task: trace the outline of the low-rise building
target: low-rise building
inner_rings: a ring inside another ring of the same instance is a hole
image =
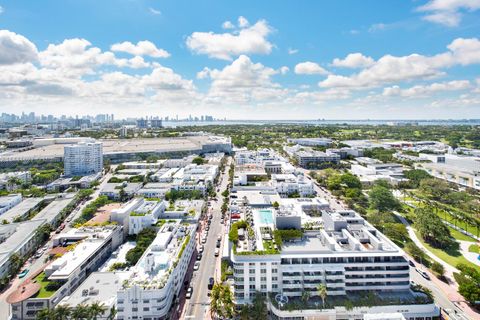
[[[123,192],[124,197],[130,198],[134,196],[142,187],[142,183],[135,183],[123,182],[121,183],[108,183],[104,185],[100,192],[100,195],[104,195],[113,200],[120,200]]]
[[[169,319],[169,311],[174,299],[179,293],[182,287],[189,263],[195,248],[195,238],[196,224],[182,224],[181,219],[174,222],[168,222],[163,225],[152,243],[132,269],[129,278],[123,282],[122,288],[117,291],[117,320],[138,319]]]
[[[30,171],[21,171],[19,172],[9,172],[0,174],[0,189],[2,190],[4,189],[8,191],[11,191],[20,184],[25,183],[31,181],[31,175]]]
[[[401,164],[393,163],[372,163],[365,166],[357,164],[352,164],[350,169],[351,173],[357,175],[362,183],[370,184],[378,180],[385,180],[392,184],[397,184],[400,182],[408,180],[404,176],[403,171],[403,167]]]
[[[20,194],[11,194],[9,195],[0,197],[0,214],[1,215],[2,215],[6,212],[22,202],[22,195]],[[1,216],[0,217],[1,220]]]
[[[305,179],[303,175],[285,174],[272,174],[271,177],[272,184],[275,188],[278,193],[283,196],[288,196],[293,194],[297,194],[302,197],[310,196],[315,193],[314,186],[313,182],[307,179]]]
[[[329,138],[325,138],[319,137],[321,138],[291,138],[287,139],[288,144],[289,143],[296,144],[304,146],[328,146],[332,144],[333,140]]]
[[[73,248],[46,266],[43,271],[35,273],[7,297],[7,302],[12,306],[12,319],[36,320],[36,313],[45,308],[53,308],[65,297],[71,294],[86,278],[89,274],[97,269],[123,241],[122,227],[113,225],[102,227],[84,227],[80,229],[72,229],[68,232],[59,235],[53,239],[53,246],[65,247],[69,245]]]

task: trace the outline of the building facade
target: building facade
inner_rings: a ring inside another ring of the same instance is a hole
[[[75,145],[69,145],[64,147],[64,171],[66,176],[85,175],[101,172],[103,168],[103,147],[101,142],[81,142]]]

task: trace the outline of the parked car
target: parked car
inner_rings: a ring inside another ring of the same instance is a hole
[[[415,267],[415,265],[413,261],[411,260],[409,260],[409,265],[413,267]]]
[[[206,243],[207,239],[204,235],[204,238],[203,236],[201,241],[204,245]]]
[[[208,286],[208,290],[212,290],[214,283],[214,279],[215,278],[211,277],[210,276]]]
[[[217,247],[215,250],[215,257],[218,257],[220,252],[219,248]]]
[[[195,271],[199,270],[200,266],[200,261],[196,261],[194,265],[193,270]]]
[[[201,254],[202,254],[204,250],[204,246],[202,245],[198,248],[198,252]]]
[[[427,280],[431,280],[430,279],[429,274],[424,271],[419,269],[416,269],[419,274]]]
[[[19,273],[18,277],[21,278],[25,277],[28,273],[29,271],[29,269],[25,269]]]
[[[193,287],[190,286],[187,290],[186,293],[186,299],[190,299],[192,297],[193,291]]]
[[[201,254],[203,253],[198,253],[196,257],[196,260],[199,261],[201,260],[203,255]]]

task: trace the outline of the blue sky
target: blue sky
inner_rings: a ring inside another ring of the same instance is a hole
[[[480,118],[480,0],[382,1],[148,1],[119,0],[85,1],[0,1],[0,112],[34,111],[38,113],[74,114],[115,113],[119,116],[176,115],[182,116],[207,114],[234,119],[367,119]]]

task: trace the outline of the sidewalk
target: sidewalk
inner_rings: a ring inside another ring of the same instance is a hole
[[[431,277],[432,281],[436,285],[443,291],[450,301],[451,301],[455,304],[461,309],[472,319],[480,319],[480,314],[476,312],[466,303],[464,298],[458,292],[458,285],[453,277],[453,273],[458,273],[459,270],[443,261],[427,249],[418,238],[415,233],[413,229],[407,220],[401,215],[397,212],[393,212],[406,227],[410,237],[414,243],[426,253],[429,257],[443,265],[445,269],[445,276],[448,280],[448,284],[440,280],[434,276]]]

